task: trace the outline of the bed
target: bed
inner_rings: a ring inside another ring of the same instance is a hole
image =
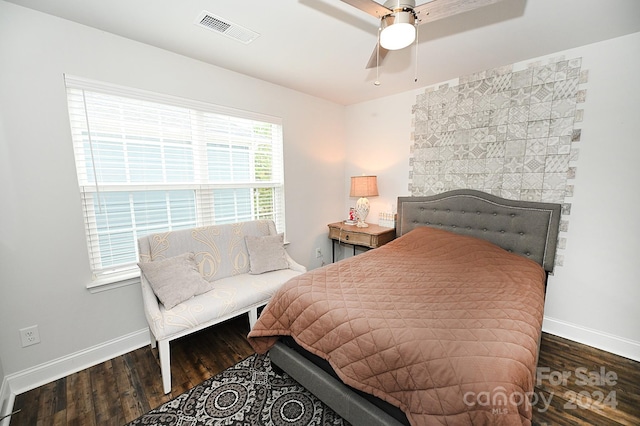
[[[560,204],[508,200],[475,190],[456,190],[428,197],[399,197],[395,240],[379,248],[308,272],[287,282],[270,301],[249,334],[249,341],[258,354],[269,351],[272,363],[289,374],[353,425],[496,424],[530,424],[532,411],[528,398],[533,391],[540,337],[547,275],[553,270],[561,210]]]

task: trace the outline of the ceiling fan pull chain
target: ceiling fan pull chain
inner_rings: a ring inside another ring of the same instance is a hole
[[[380,46],[380,29],[379,27],[378,34],[378,42],[376,48],[376,79],[374,83],[375,87],[380,85],[379,76],[379,66]]]
[[[418,82],[418,57],[419,59],[418,50],[419,29],[419,25],[416,25],[416,37],[414,45],[415,45],[415,67],[414,82]]]

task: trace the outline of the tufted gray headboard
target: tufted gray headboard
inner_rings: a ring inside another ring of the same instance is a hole
[[[553,271],[561,211],[561,204],[510,200],[475,190],[461,189],[430,196],[416,197],[398,197],[397,236],[401,236],[419,226],[430,226],[487,240],[509,251],[531,258],[543,266],[547,272]]]

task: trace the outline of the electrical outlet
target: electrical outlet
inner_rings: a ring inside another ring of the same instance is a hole
[[[19,330],[20,335],[22,344],[22,347],[25,347],[40,343],[40,338],[37,324],[29,327],[23,328]]]
[[[324,256],[323,255],[321,249],[322,248],[316,248],[315,253],[316,258],[320,258]]]

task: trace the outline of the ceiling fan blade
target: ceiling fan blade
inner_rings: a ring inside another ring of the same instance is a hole
[[[419,24],[423,24],[427,22],[431,22],[469,11],[496,3],[503,0],[436,0],[420,5],[414,8]]]
[[[371,56],[365,69],[370,69],[380,65],[382,65],[383,60],[389,51],[381,46],[377,44],[373,51]],[[378,47],[379,49],[379,59],[378,56]]]
[[[379,19],[393,11],[380,4],[372,0],[340,0],[363,11]]]

